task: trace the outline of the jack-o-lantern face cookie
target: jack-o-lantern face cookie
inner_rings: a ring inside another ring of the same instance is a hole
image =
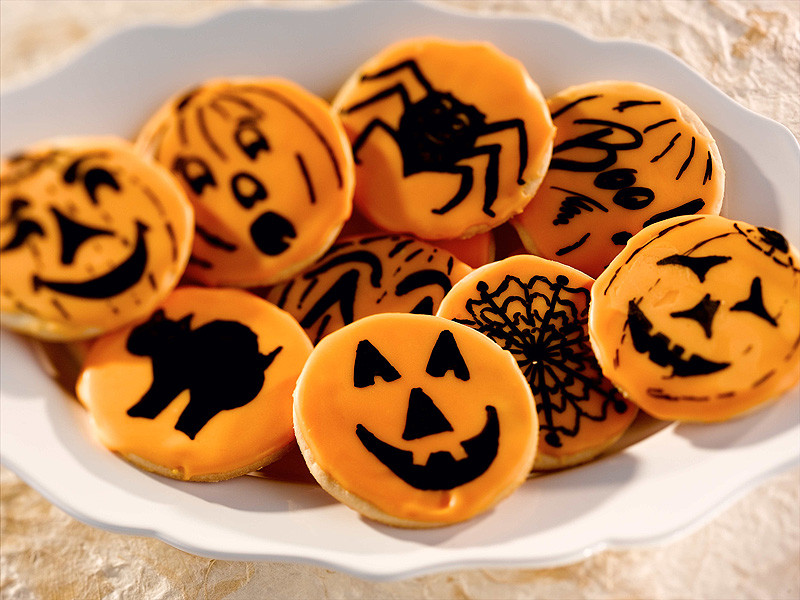
[[[5,326],[45,339],[62,340],[92,337],[146,316],[174,289],[186,266],[192,242],[193,218],[191,206],[173,177],[165,169],[138,156],[127,142],[113,138],[62,139],[32,147],[0,164],[0,268],[3,274],[0,289],[0,313]]]
[[[557,133],[549,169],[536,195],[523,212],[512,221],[527,249],[535,254],[565,263],[596,278],[631,237],[645,226],[673,216],[696,214],[718,214],[722,203],[725,175],[717,145],[706,127],[686,105],[662,91],[634,82],[604,81],[574,86],[551,97],[548,101]]]
[[[794,385],[800,377],[800,255],[779,232],[716,216],[676,217],[651,226],[636,235],[593,286],[589,323],[591,342],[606,376],[635,403],[654,416],[665,419],[716,421],[739,415],[775,397]]]
[[[535,459],[537,419],[530,389],[511,355],[480,334],[464,326],[429,315],[383,314],[364,318],[327,336],[313,351],[296,386],[294,407],[295,433],[312,474],[329,493],[366,516],[395,526],[428,527],[463,521],[489,508],[521,484]]]
[[[476,270],[457,283],[442,302],[437,315],[468,326],[484,334],[512,354],[529,383],[535,399],[539,418],[539,447],[534,469],[555,469],[588,461],[613,444],[626,430],[638,412],[636,407],[627,402],[602,374],[590,346],[587,329],[590,290],[594,281],[581,272],[561,264],[537,257],[526,255],[511,257]]]
[[[356,320],[376,313],[399,312],[431,315],[435,313],[441,300],[454,284],[472,269],[445,251],[409,236],[384,234],[349,237],[338,242],[308,270],[286,283],[272,288],[266,298],[295,316],[315,343],[328,334]]]
[[[291,82],[275,79],[212,80],[167,102],[143,129],[137,141],[139,148],[170,169],[183,185],[197,212],[196,239],[187,273],[191,278],[209,285],[253,286],[270,284],[286,279],[321,255],[331,245],[351,211],[354,180],[352,153],[340,122],[325,102]]]
[[[292,428],[292,392],[312,345],[292,316],[244,290],[183,287],[176,290],[146,322],[102,336],[91,346],[76,387],[78,398],[89,411],[98,438],[106,446],[141,468],[173,478],[202,481],[220,480],[247,473],[279,458],[294,439]]]
[[[555,133],[544,99],[522,64],[486,43],[459,42],[427,38],[395,43],[364,64],[343,87],[334,101],[353,145],[357,174],[356,204],[369,218],[386,230],[411,233],[425,239],[468,237],[498,225],[523,209],[545,175]]]

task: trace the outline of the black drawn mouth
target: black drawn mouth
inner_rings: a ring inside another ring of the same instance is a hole
[[[106,299],[117,295],[129,289],[139,281],[144,273],[148,260],[148,250],[145,242],[144,235],[148,228],[144,223],[136,221],[137,237],[135,246],[129,257],[116,267],[103,275],[80,282],[46,280],[37,276],[33,276],[33,286],[36,291],[43,287],[65,295],[93,299]]]
[[[685,348],[673,342],[669,337],[662,333],[652,333],[654,328],[652,323],[641,310],[636,302],[631,299],[628,306],[628,316],[627,323],[634,347],[639,353],[647,354],[652,362],[663,367],[672,367],[672,376],[685,377],[710,374],[725,369],[731,365],[727,362],[716,362],[694,354],[684,359]]]
[[[468,455],[464,459],[456,460],[448,450],[431,453],[425,465],[413,464],[413,452],[400,449],[381,440],[359,423],[356,428],[356,433],[364,447],[397,476],[416,489],[425,490],[449,490],[474,480],[488,469],[496,457],[499,443],[499,423],[495,406],[486,406],[486,423],[479,434],[460,443]]]

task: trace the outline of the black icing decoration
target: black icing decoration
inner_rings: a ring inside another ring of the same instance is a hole
[[[215,320],[191,330],[192,313],[176,321],[165,317],[163,310],[159,310],[145,323],[133,329],[128,338],[126,348],[132,355],[152,357],[153,383],[139,401],[127,410],[128,417],[154,419],[184,390],[189,390],[190,400],[178,419],[175,428],[193,440],[203,427],[220,412],[245,406],[258,395],[264,384],[266,370],[282,350],[281,345],[265,356],[259,352],[258,337],[249,327],[235,321]]]
[[[717,256],[717,255],[698,257],[675,254],[659,260],[656,264],[660,266],[665,265],[679,265],[690,269],[698,278],[700,282],[704,282],[707,274],[710,269],[721,264],[728,262],[732,258],[728,256]]]
[[[465,484],[476,479],[488,470],[496,457],[499,445],[500,428],[496,409],[492,406],[486,406],[486,423],[479,434],[460,443],[468,456],[459,460],[455,459],[450,452],[445,451],[431,452],[425,465],[414,464],[412,452],[398,448],[376,437],[362,424],[356,425],[356,434],[364,447],[397,476],[412,487],[422,490],[449,490]]]
[[[711,331],[713,318],[720,305],[720,301],[712,300],[709,294],[706,294],[703,299],[690,309],[669,313],[674,318],[688,318],[696,321],[703,329],[706,337],[710,339],[712,335]]]
[[[403,109],[396,129],[378,117],[370,121],[352,143],[355,162],[359,163],[359,151],[374,130],[381,129],[393,138],[403,158],[403,177],[423,172],[449,173],[461,177],[459,189],[453,197],[440,207],[432,209],[433,214],[443,215],[459,205],[473,189],[474,170],[470,165],[458,164],[465,159],[477,156],[488,156],[488,163],[484,177],[483,213],[495,217],[492,206],[498,195],[500,156],[504,146],[498,144],[479,145],[480,137],[507,129],[516,131],[518,139],[518,161],[517,182],[524,185],[522,177],[528,161],[528,148],[527,135],[524,121],[517,118],[487,123],[485,115],[474,106],[464,103],[450,93],[436,90],[426,78],[414,60],[406,60],[375,73],[361,75],[362,82],[378,80],[405,70],[409,71],[417,84],[422,86],[427,93],[421,98],[413,102],[402,81],[344,109],[345,114],[362,110],[379,101],[396,96],[402,101]]]
[[[426,373],[435,377],[443,377],[449,371],[453,371],[454,376],[463,381],[468,381],[470,378],[469,370],[462,356],[452,332],[448,330],[443,330],[439,335],[429,358],[426,368]]]
[[[376,347],[367,340],[361,340],[357,346],[354,363],[353,374],[353,378],[354,386],[358,388],[368,387],[375,384],[375,377],[379,377],[387,382],[391,382],[400,379],[400,374],[378,350]]]
[[[290,245],[289,240],[297,237],[296,231],[292,223],[284,217],[272,211],[268,211],[259,216],[252,224],[250,228],[250,235],[257,249],[264,254],[270,256],[276,256],[282,254]]]
[[[206,187],[217,187],[216,181],[207,163],[203,159],[196,157],[180,156],[175,158],[172,166],[172,170],[178,173],[186,182],[196,195],[201,195]]]
[[[80,246],[88,240],[96,236],[102,236],[113,235],[112,231],[84,225],[75,221],[54,207],[50,208],[55,217],[61,234],[61,247],[60,262],[65,265],[72,264],[74,259],[75,254]]]
[[[750,290],[748,298],[735,304],[730,310],[733,311],[740,311],[749,312],[768,322],[772,327],[777,327],[777,323],[774,317],[769,314],[766,309],[763,302],[762,285],[760,277],[755,277],[751,283]]]
[[[420,388],[414,388],[410,391],[405,427],[402,436],[403,440],[412,440],[447,431],[453,431],[452,426],[430,397]]]
[[[263,183],[251,174],[244,172],[239,172],[232,177],[230,184],[231,190],[236,200],[243,208],[248,209],[252,208],[255,203],[267,199],[268,193]]]

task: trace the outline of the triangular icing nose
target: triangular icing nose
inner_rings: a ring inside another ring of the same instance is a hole
[[[401,438],[405,440],[412,440],[447,431],[453,431],[453,428],[442,412],[438,409],[430,397],[420,388],[413,388],[410,393],[405,428]]]

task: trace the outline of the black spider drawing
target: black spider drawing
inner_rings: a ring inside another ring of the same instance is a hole
[[[500,156],[503,146],[497,143],[479,145],[480,138],[503,130],[516,129],[519,139],[519,163],[517,180],[520,185],[526,183],[522,177],[528,161],[528,145],[524,120],[517,118],[487,123],[485,115],[474,106],[462,102],[450,93],[436,90],[425,77],[414,60],[406,60],[376,73],[361,75],[361,81],[381,79],[405,69],[409,69],[427,94],[416,101],[412,101],[404,84],[400,82],[344,109],[343,114],[354,112],[397,94],[403,102],[403,111],[396,130],[378,117],[370,121],[353,143],[353,151],[356,164],[360,163],[358,155],[360,149],[375,129],[382,129],[393,137],[401,152],[404,177],[422,172],[449,173],[462,176],[460,186],[456,194],[441,207],[432,209],[433,213],[442,215],[459,205],[470,192],[473,186],[474,175],[472,166],[458,164],[461,160],[486,155],[490,159],[486,168],[483,212],[492,217],[496,216],[491,207],[498,196]]]

